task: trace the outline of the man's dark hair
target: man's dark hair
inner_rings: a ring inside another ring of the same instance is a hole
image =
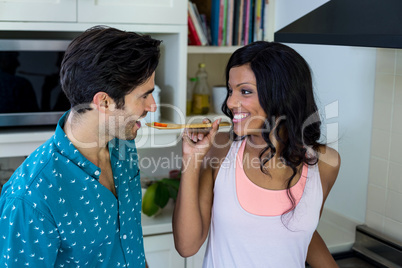
[[[159,62],[161,41],[153,39],[148,35],[142,35],[137,33],[124,31],[109,27],[101,26],[96,26],[87,30],[72,41],[69,45],[66,51],[61,65],[60,78],[61,86],[63,90],[70,102],[72,107],[91,103],[94,95],[101,91],[107,93],[116,103],[116,108],[120,108],[124,107],[124,96],[148,80],[156,69]],[[87,105],[85,109],[78,109],[79,113],[91,109]]]

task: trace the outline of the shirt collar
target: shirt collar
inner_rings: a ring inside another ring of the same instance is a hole
[[[63,129],[66,120],[70,111],[67,111],[60,119],[58,122],[55,133],[53,136],[53,141],[60,153],[78,166],[85,172],[89,175],[94,178],[99,179],[100,173],[101,173],[101,169],[87,159],[79,152],[68,138]]]

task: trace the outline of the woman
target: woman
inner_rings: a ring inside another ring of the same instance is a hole
[[[315,231],[326,199],[336,179],[340,165],[340,157],[336,151],[318,142],[320,135],[320,120],[314,98],[310,69],[305,60],[295,51],[289,47],[279,43],[258,41],[241,48],[234,52],[227,65],[226,74],[228,93],[221,110],[232,120],[233,126],[231,133],[217,133],[219,121],[215,121],[209,133],[189,133],[183,137],[183,166],[181,183],[173,218],[173,228],[176,248],[181,255],[185,257],[195,254],[210,234],[203,267],[304,267],[306,260],[313,267],[337,267],[320,235]]]

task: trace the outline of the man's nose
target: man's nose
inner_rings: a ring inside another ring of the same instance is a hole
[[[150,100],[148,104],[147,110],[150,112],[155,112],[157,108],[157,106],[153,96],[151,94],[149,100],[150,98]]]

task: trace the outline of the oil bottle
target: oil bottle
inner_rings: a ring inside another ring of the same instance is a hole
[[[197,80],[194,88],[193,97],[192,113],[197,115],[198,114],[208,114],[208,113],[210,109],[210,88],[208,84],[208,75],[205,69],[205,63],[200,63],[199,68],[196,74]]]

